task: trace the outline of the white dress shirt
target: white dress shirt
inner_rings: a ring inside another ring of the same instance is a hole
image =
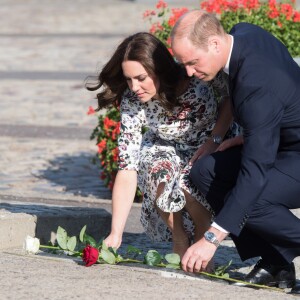
[[[234,41],[233,36],[230,35],[231,39],[231,46],[229,54],[225,67],[223,69],[224,72],[229,75],[229,65],[232,52],[233,46]],[[224,233],[230,233],[227,231],[216,223],[214,222],[210,225],[213,227]]]

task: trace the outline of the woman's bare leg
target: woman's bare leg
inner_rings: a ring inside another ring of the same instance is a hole
[[[185,195],[186,201],[186,203],[185,208],[191,217],[195,226],[194,238],[194,242],[196,242],[200,240],[203,236],[206,230],[210,227],[211,223],[212,216],[210,212],[193,197],[188,193],[185,191],[183,191]],[[213,259],[209,264],[207,270],[209,272],[213,271],[214,266]]]
[[[173,217],[173,229],[172,233],[173,239],[173,253],[177,253],[181,259],[189,247],[190,245],[190,240],[188,236],[188,235],[184,229],[183,225],[183,221],[181,211],[174,213],[172,213]]]
[[[156,205],[156,209],[157,209],[159,214],[172,233],[173,245],[173,252],[179,254],[181,258],[184,254],[190,245],[188,236],[185,230],[184,230],[181,212],[172,213],[164,212],[159,208]],[[164,189],[164,183],[160,183],[158,187],[156,199],[160,196]]]

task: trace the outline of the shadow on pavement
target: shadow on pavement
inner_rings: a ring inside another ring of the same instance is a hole
[[[105,187],[103,182],[100,178],[100,168],[92,162],[94,157],[89,153],[82,153],[78,155],[65,155],[59,156],[52,160],[48,161],[48,168],[44,170],[38,170],[34,175],[39,178],[43,178],[56,185],[63,187],[65,191],[75,195],[86,196],[90,196],[90,195],[98,197],[102,199],[111,199],[111,191]]]
[[[131,233],[125,232],[123,236],[123,242],[119,250],[120,254],[126,254],[126,252],[128,245],[134,246],[142,251],[142,255],[145,255],[149,250],[156,250],[163,256],[169,253],[172,253],[172,242],[152,242],[148,236],[144,233]],[[239,256],[235,247],[233,246],[221,245],[215,255],[215,265],[218,266],[222,265],[223,266],[227,265],[231,261],[231,265],[227,268],[232,277],[240,278],[243,274],[237,271],[237,269],[252,266],[256,263],[257,259],[250,259],[244,262],[242,262]],[[143,259],[143,256],[140,256],[139,259]]]

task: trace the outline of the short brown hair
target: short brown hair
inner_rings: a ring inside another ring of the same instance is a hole
[[[209,37],[215,35],[224,35],[225,33],[224,29],[220,22],[215,15],[199,10],[192,10],[187,13],[180,18],[175,25],[172,30],[171,35],[172,41],[175,37],[179,39],[185,37],[187,37],[192,43],[194,45],[203,49],[207,49]]]

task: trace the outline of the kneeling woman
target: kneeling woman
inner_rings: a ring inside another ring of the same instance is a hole
[[[148,33],[138,33],[128,37],[122,42],[100,73],[96,85],[88,88],[93,91],[101,88],[98,94],[98,110],[109,105],[120,105],[121,119],[121,130],[118,141],[119,157],[118,165],[119,169],[115,180],[112,197],[112,219],[111,232],[105,240],[108,246],[117,248],[121,245],[124,228],[138,185],[143,195],[141,221],[147,235],[154,241],[173,241],[173,251],[182,256],[192,241],[199,240],[211,223],[212,212],[208,204],[189,179],[190,162],[201,156],[214,152],[218,146],[212,135],[223,138],[228,130],[232,121],[229,100],[219,104],[214,96],[213,85],[220,87],[225,86],[221,76],[212,84],[205,83],[196,78],[188,78],[183,68],[177,64],[165,46],[154,36]],[[146,133],[142,134],[142,127],[148,127]]]

